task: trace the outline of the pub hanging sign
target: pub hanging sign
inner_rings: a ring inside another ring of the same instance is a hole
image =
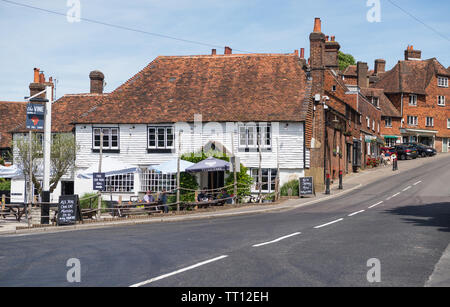
[[[27,129],[36,130],[43,130],[44,128],[44,123],[45,107],[44,105],[28,103],[27,106],[26,123],[26,127]]]

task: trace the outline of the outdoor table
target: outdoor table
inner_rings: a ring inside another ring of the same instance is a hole
[[[158,208],[158,202],[154,202],[150,203],[142,203],[122,204],[118,204],[114,206],[113,216],[117,216],[121,217],[129,215],[135,213],[141,213],[141,210],[133,210],[136,209],[140,209],[140,207],[142,207],[142,211],[149,214],[153,213],[157,213],[161,212]]]
[[[185,208],[190,207],[207,208],[211,206],[219,205],[223,205],[225,202],[225,200],[223,199],[218,199],[216,200],[212,200],[197,202],[190,202],[182,204],[182,206],[181,207],[185,209]]]

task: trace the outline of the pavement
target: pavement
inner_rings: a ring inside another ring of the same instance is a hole
[[[109,219],[103,222],[97,222],[60,227],[51,226],[27,229],[22,229],[28,226],[26,221],[16,222],[13,217],[5,219],[0,219],[0,235],[21,234],[28,234],[48,232],[71,231],[83,229],[90,229],[120,226],[135,225],[162,222],[174,222],[190,220],[214,218],[260,213],[265,213],[273,211],[286,210],[299,208],[315,204],[340,196],[377,181],[383,178],[395,176],[407,171],[450,156],[450,154],[439,154],[433,157],[416,159],[416,160],[399,161],[399,170],[394,172],[391,166],[387,166],[364,170],[357,173],[350,173],[345,176],[343,181],[344,189],[339,191],[337,182],[332,183],[331,188],[331,195],[327,195],[319,192],[313,197],[308,197],[289,200],[274,204],[264,204],[246,205],[235,207],[230,207],[218,210],[194,213],[171,214],[167,216],[151,216],[147,218],[132,218],[125,220],[114,221]]]
[[[388,169],[376,169],[346,177],[344,194],[326,196],[321,194],[315,199],[290,200],[279,205],[260,207],[264,214],[254,208],[239,208],[234,210],[235,215],[225,216],[226,212],[203,212],[203,218],[178,220],[174,223],[145,223],[141,225],[124,225],[113,227],[27,234],[0,235],[0,264],[0,286],[144,286],[215,287],[342,286],[368,287],[387,286],[448,286],[450,230],[450,189],[447,182],[450,177],[450,155],[440,155],[434,158],[399,162],[400,171],[395,173]],[[67,283],[67,259],[78,258],[81,264],[81,283]],[[370,280],[368,276],[374,259],[378,261],[380,268],[380,280]],[[171,216],[166,219],[191,217]],[[319,201],[312,205],[309,201]]]

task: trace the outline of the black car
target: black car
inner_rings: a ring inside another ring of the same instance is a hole
[[[418,152],[418,155],[421,157],[433,156],[437,154],[437,151],[433,148],[429,146],[423,145],[425,144],[415,143],[407,143],[403,145],[406,145],[413,146],[417,148]]]
[[[416,159],[418,156],[418,150],[416,146],[412,145],[409,145],[404,144],[400,145],[396,145],[395,148],[399,160]]]

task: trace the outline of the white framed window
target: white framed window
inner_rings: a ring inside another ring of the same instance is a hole
[[[367,128],[371,129],[370,128],[370,118],[368,117],[366,117],[367,124]]]
[[[380,124],[378,121],[377,128],[378,134],[380,131]]]
[[[429,127],[434,127],[434,118],[432,117],[427,117],[426,120],[426,126]]]
[[[450,129],[450,119],[447,119],[447,128]]]
[[[156,172],[157,171],[146,169],[141,169],[140,175],[140,179],[141,183],[140,192],[152,191],[153,192],[161,192],[164,190],[169,192],[175,190],[177,186],[176,181],[176,174],[164,174]]]
[[[270,148],[272,145],[272,130],[270,124],[260,124],[256,125],[243,125],[239,126],[239,148],[257,148],[259,144],[263,148]],[[258,134],[260,138],[258,145]]]
[[[118,150],[119,148],[119,128],[94,128],[93,131],[93,148],[96,149],[100,149],[101,143],[101,132],[103,132],[103,149],[108,150]]]
[[[277,175],[277,169],[261,169],[262,175],[262,182],[261,191],[265,193],[270,193],[275,192],[276,179]],[[259,192],[259,169],[257,168],[253,168],[249,170],[251,175],[253,179],[252,192]]]
[[[148,149],[174,149],[174,128],[165,126],[148,126]]]
[[[411,126],[417,126],[418,124],[418,117],[416,116],[408,116],[407,119],[407,124]]]
[[[448,78],[446,77],[438,77],[438,85],[439,87],[443,87],[448,88]]]
[[[418,96],[416,95],[410,95],[409,100],[409,105],[412,106],[417,106],[417,102]]]
[[[379,107],[379,98],[377,97],[372,97],[372,104],[377,107]]]
[[[134,192],[134,174],[132,173],[128,173],[128,174],[109,176],[106,177],[105,180],[106,191],[110,192],[114,192],[129,193]]]
[[[390,128],[392,128],[392,117],[386,117],[385,120],[385,127]]]
[[[375,131],[375,120],[373,120],[372,123],[372,130]]]
[[[441,106],[445,106],[445,96],[438,96],[438,105]]]

